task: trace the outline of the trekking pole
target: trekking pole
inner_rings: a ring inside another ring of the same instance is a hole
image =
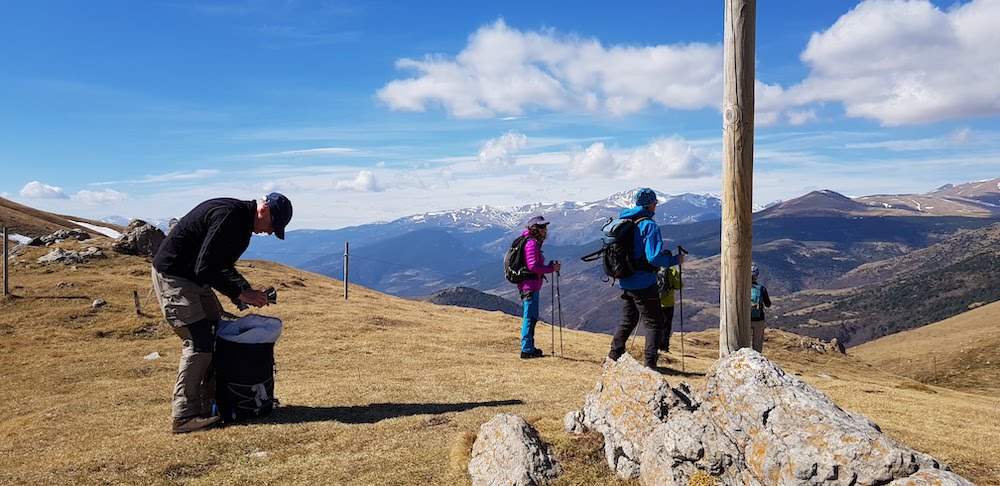
[[[563,318],[561,306],[561,291],[559,283],[560,281],[560,273],[561,272],[557,271],[555,281],[556,293],[556,297],[558,305],[558,310],[560,346],[560,359],[564,358],[563,347],[563,338],[562,334],[563,322]],[[554,347],[553,350],[554,353]]]
[[[556,295],[555,290],[556,290],[554,285],[550,285],[550,291],[551,295],[550,300],[551,305],[550,308],[550,321],[551,341],[550,352],[554,355],[555,348],[554,345],[554,341],[555,333],[554,335],[555,323],[555,303]]]
[[[679,271],[680,289],[678,289],[679,293],[679,307],[680,319],[681,341],[681,350],[682,372],[686,372],[685,363],[684,340],[684,335],[683,324],[684,320],[683,305],[683,263],[678,263]],[[685,255],[689,253],[681,246],[678,244],[678,254]]]

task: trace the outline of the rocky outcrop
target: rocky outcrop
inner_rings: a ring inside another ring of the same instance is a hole
[[[518,415],[499,414],[482,425],[473,446],[471,459],[468,468],[474,486],[487,486],[534,485],[546,484],[561,474],[561,467],[541,441],[535,429]]]
[[[161,244],[165,237],[164,233],[159,229],[144,221],[137,219],[133,219],[119,237],[112,247],[117,252],[130,255],[153,257]]]
[[[641,483],[653,485],[687,485],[694,477],[709,475],[722,484],[767,485],[939,484],[972,484],[951,472],[934,458],[894,442],[863,416],[841,409],[821,392],[781,370],[777,365],[751,349],[743,349],[720,361],[710,370],[704,393],[693,393],[684,385],[672,389],[661,376],[659,386],[646,377],[641,388],[629,385],[652,373],[626,354],[614,364],[607,360],[601,380],[587,397],[580,423],[605,435],[605,447],[619,447],[636,465]],[[633,470],[622,467],[620,460],[609,464],[620,477],[629,477]],[[658,399],[668,389],[676,399]],[[607,393],[608,386],[619,386],[617,391]],[[602,407],[591,406],[597,400],[605,402]]]
[[[58,248],[37,259],[37,263],[46,265],[54,263],[73,264],[83,263],[91,259],[107,258],[102,251],[95,247],[89,247],[85,250],[80,252],[72,250],[67,250]]]
[[[843,343],[836,337],[832,338],[829,342],[815,338],[802,336],[799,343],[800,347],[806,350],[822,353],[833,353],[846,354],[846,349]]]
[[[71,230],[60,230],[45,236],[37,237],[28,242],[28,246],[48,246],[66,240],[86,241],[92,237],[89,234],[82,230],[78,229],[73,229]]]

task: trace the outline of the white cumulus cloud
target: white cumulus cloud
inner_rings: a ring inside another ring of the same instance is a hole
[[[628,156],[613,153],[602,143],[594,143],[586,149],[570,154],[570,159],[567,165],[567,174],[572,178],[595,176],[637,180],[661,177],[682,178],[695,178],[709,175],[709,156],[706,151],[694,147],[681,137],[675,135],[654,140],[646,145],[633,149]]]
[[[696,149],[681,137],[675,135],[655,140],[645,146],[635,150],[626,163],[624,169],[625,176],[631,178],[654,177],[691,178],[709,175],[707,155],[704,151]]]
[[[19,192],[22,197],[36,199],[68,199],[69,197],[61,188],[45,184],[38,181],[33,181],[26,184]]]
[[[397,69],[416,71],[416,77],[393,80],[377,92],[377,96],[392,109],[418,111],[440,106],[453,116],[460,118],[475,118],[519,116],[532,109],[575,112],[583,111],[609,113],[621,116],[637,112],[655,104],[670,109],[718,108],[722,86],[722,46],[697,43],[678,45],[633,46],[620,45],[605,47],[599,41],[572,36],[561,36],[550,30],[534,32],[512,29],[501,19],[472,33],[466,47],[453,58],[442,55],[427,55],[423,60],[403,59],[396,61]]]
[[[117,203],[128,199],[127,194],[111,189],[106,189],[102,191],[79,190],[72,198],[85,204],[96,205],[107,205]]]
[[[487,141],[482,147],[479,153],[478,158],[480,166],[492,170],[509,168],[514,166],[516,159],[516,154],[526,146],[527,142],[527,136],[515,130],[511,130],[500,137]]]
[[[1000,46],[1000,29],[996,29],[995,20],[1000,18],[1000,3],[996,0],[974,0],[944,11],[926,0],[868,0],[859,4],[825,31],[813,34],[800,58],[811,67],[810,76],[800,84],[788,89],[786,102],[800,105],[814,102],[833,101],[842,103],[847,116],[873,119],[886,126],[929,123],[954,118],[1000,114],[1000,91],[996,87],[996,80],[1000,78],[1000,50],[989,46]]]
[[[589,176],[614,176],[619,170],[619,165],[611,151],[607,149],[604,143],[597,142],[584,149],[570,154],[570,159],[567,165],[567,173],[572,178],[579,178]]]
[[[334,190],[339,191],[372,192],[378,192],[382,190],[373,172],[369,170],[361,170],[354,179],[337,181],[334,186]]]

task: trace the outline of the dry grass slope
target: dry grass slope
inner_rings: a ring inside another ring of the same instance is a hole
[[[278,367],[276,393],[283,404],[268,421],[184,436],[169,435],[170,392],[175,376],[180,342],[164,327],[152,301],[138,317],[133,309],[132,291],[144,299],[148,290],[148,261],[121,255],[75,267],[43,266],[32,263],[48,249],[31,248],[14,262],[11,283],[15,296],[0,301],[0,383],[8,400],[0,419],[0,484],[130,483],[135,484],[467,484],[468,451],[478,426],[498,412],[519,413],[538,428],[543,439],[554,444],[567,470],[558,485],[636,484],[611,477],[602,461],[601,441],[595,436],[573,437],[561,431],[562,415],[579,407],[597,379],[610,337],[564,330],[565,357],[521,361],[517,355],[519,319],[503,314],[403,300],[352,286],[350,300],[342,299],[342,282],[268,262],[240,262],[240,270],[258,286],[275,285],[280,303],[261,312],[284,319],[286,329],[276,348]],[[765,352],[785,369],[826,392],[841,406],[867,415],[895,439],[936,456],[979,484],[1000,484],[998,458],[1000,399],[923,384],[885,372],[851,356],[834,356],[802,351],[795,335],[769,331]],[[676,355],[666,363],[666,379],[698,384],[717,356],[718,333],[708,331],[685,336],[687,374],[680,373]],[[536,334],[544,350],[549,348],[550,328],[540,324]],[[94,311],[89,304],[100,297],[110,304]],[[142,359],[154,350],[164,357],[157,360]],[[677,336],[671,348],[681,349]]]
[[[895,334],[852,348],[851,353],[863,358],[877,367],[925,383],[1000,398],[1000,318],[1000,302],[994,302],[939,322],[916,329]]]
[[[0,226],[6,226],[9,233],[15,233],[27,236],[36,237],[46,235],[59,230],[67,230],[77,228],[84,230],[96,237],[105,238],[90,229],[72,223],[70,220],[77,221],[93,225],[107,227],[120,232],[125,229],[119,226],[87,219],[53,214],[28,207],[0,197]]]

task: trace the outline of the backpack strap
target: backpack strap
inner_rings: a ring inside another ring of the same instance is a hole
[[[658,268],[649,263],[644,255],[632,255],[632,259],[635,263],[635,269],[638,271],[645,271],[653,273],[657,272]],[[634,231],[638,232],[638,225],[641,221],[650,220],[652,219],[646,216],[642,216],[637,218],[627,218],[633,221]]]

